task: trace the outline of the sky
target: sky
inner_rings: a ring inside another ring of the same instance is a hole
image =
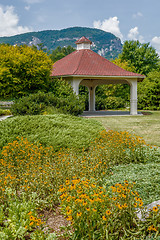
[[[77,0],[0,0],[0,37],[5,36],[11,36],[27,32],[47,30],[57,30],[76,26],[96,28],[112,33],[121,39],[122,43],[126,40],[138,40],[142,43],[150,42],[160,55],[160,0],[81,0],[75,1]]]

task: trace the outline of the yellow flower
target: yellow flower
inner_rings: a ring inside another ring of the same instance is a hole
[[[119,188],[117,188],[117,192],[120,193],[121,191],[121,189]]]
[[[106,210],[106,214],[109,215],[111,214],[110,210]]]
[[[105,221],[108,219],[104,216],[102,216],[102,219]]]
[[[72,212],[72,210],[70,209],[67,210],[67,215],[70,215]]]
[[[148,231],[151,231],[152,230],[152,226],[149,226],[148,229]]]
[[[87,202],[85,200],[83,203],[83,206],[86,206],[87,204]]]
[[[70,215],[67,219],[67,221],[71,221],[72,220],[72,216]]]
[[[38,226],[42,224],[41,219],[36,219],[36,221]]]
[[[154,212],[157,212],[158,210],[158,208],[154,206],[153,209]]]
[[[31,215],[30,218],[31,222],[32,220],[35,221],[35,217]]]
[[[117,198],[118,197],[115,197],[111,198],[115,201]]]
[[[139,201],[139,198],[137,197],[134,198],[136,199],[134,200]]]
[[[126,203],[122,206],[125,208],[129,207],[128,206]]]
[[[116,187],[112,186],[111,185],[112,191],[112,192],[116,192]]]
[[[140,207],[143,206],[143,202],[141,201],[139,204]]]
[[[157,229],[153,226],[152,225],[152,230],[155,231],[157,231]]]
[[[34,223],[35,222],[30,222],[29,226],[32,226]]]
[[[121,209],[123,208],[122,205],[118,204],[118,208]]]
[[[121,195],[123,196],[121,197],[126,198],[126,195],[124,194]]]
[[[78,212],[77,215],[77,217],[80,217],[82,214],[82,212]]]

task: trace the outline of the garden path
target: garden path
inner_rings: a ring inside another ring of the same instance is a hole
[[[104,110],[100,111],[84,111],[82,115],[80,116],[85,117],[100,117],[115,116],[131,116],[129,111],[122,111],[118,110],[120,111],[114,111],[108,110],[104,111],[106,110],[102,111]],[[138,114],[139,116],[144,115],[140,112],[138,112]]]

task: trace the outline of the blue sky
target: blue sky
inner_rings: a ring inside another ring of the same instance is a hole
[[[10,36],[30,31],[53,30],[61,29],[75,26],[92,27],[98,28],[108,32],[112,32],[123,41],[128,40],[139,40],[142,42],[150,42],[160,54],[160,0],[84,0],[9,0],[0,0],[0,36]]]

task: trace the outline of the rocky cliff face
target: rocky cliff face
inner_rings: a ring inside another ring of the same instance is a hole
[[[119,38],[112,34],[98,29],[79,27],[72,27],[74,28],[70,28],[59,30],[49,30],[38,32],[34,32],[22,34],[10,37],[1,37],[0,39],[0,43],[8,43],[12,45],[18,45],[25,44],[30,46],[34,45],[38,47],[39,48],[44,48],[48,50],[46,51],[51,51],[58,47],[58,46],[63,47],[70,45],[75,48],[76,48],[75,41],[79,39],[80,37],[84,36],[88,38],[92,41],[92,45],[91,49],[107,59],[110,59],[118,57],[118,54],[121,53],[122,48],[122,44]]]

